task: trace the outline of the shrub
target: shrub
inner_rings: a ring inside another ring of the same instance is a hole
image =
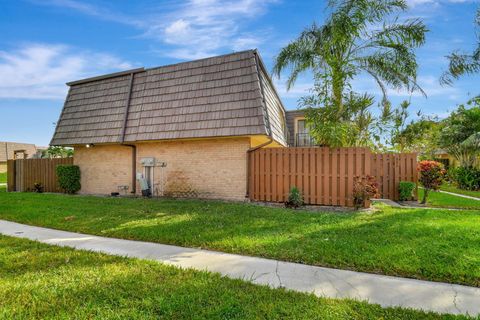
[[[424,160],[426,161],[419,161],[417,169],[420,174],[419,180],[420,184],[424,187],[424,195],[423,199],[421,203],[425,204],[427,200],[428,194],[431,190],[438,190],[442,183],[446,172],[443,167],[441,163],[434,161]]]
[[[66,193],[73,194],[80,190],[81,186],[80,181],[80,168],[75,165],[58,165],[56,169],[57,178],[60,186],[64,191]]]
[[[297,208],[301,206],[303,206],[304,202],[303,196],[300,191],[296,186],[293,186],[290,190],[288,200],[286,203],[286,206],[289,207]]]
[[[35,183],[34,184],[34,191],[38,193],[42,193],[44,188],[43,189],[43,184],[41,182],[37,182]]]
[[[473,167],[460,167],[452,169],[449,173],[451,178],[458,188],[465,190],[471,190],[475,191],[480,190],[480,169]]]
[[[413,197],[413,192],[416,186],[417,185],[413,182],[405,181],[400,181],[399,186],[399,195],[400,201],[407,201],[412,199]]]
[[[365,207],[367,201],[379,195],[378,184],[374,176],[367,175],[363,177],[357,176],[354,177],[354,184],[353,191],[354,205],[357,210],[361,207]]]

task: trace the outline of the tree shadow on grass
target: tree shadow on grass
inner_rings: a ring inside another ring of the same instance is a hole
[[[364,215],[360,214],[329,220],[314,214],[306,214],[296,220],[284,220],[273,217],[247,217],[241,220],[239,216],[211,215],[190,215],[189,219],[164,221],[152,219],[146,219],[121,224],[111,229],[104,230],[104,234],[108,236],[129,238],[190,247],[197,247],[228,252],[259,256],[308,264],[341,268],[384,274],[458,283],[479,286],[480,271],[476,266],[480,265],[480,236],[472,224],[466,227],[452,225],[448,219],[443,222],[441,213],[420,209],[418,210],[404,210],[393,213]]]

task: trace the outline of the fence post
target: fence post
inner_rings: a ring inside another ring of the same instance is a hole
[[[16,179],[15,174],[15,169],[16,171],[15,164],[15,160],[7,160],[7,191],[10,192],[16,191],[15,182]]]

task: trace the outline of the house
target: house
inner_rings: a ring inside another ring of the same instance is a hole
[[[0,173],[3,173],[7,171],[7,160],[17,159],[32,158],[36,157],[38,152],[37,148],[35,144],[12,142],[0,141]]]
[[[148,185],[153,195],[181,196],[240,200],[245,198],[247,190],[247,154],[256,147],[285,147],[289,145],[286,112],[258,52],[254,49],[220,56],[148,69],[141,68],[67,83],[70,88],[50,145],[75,147],[74,163],[81,167],[81,193],[98,194],[109,194],[113,192],[140,194],[139,180]]]

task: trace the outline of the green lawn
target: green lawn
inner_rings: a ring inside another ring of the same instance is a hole
[[[474,209],[480,210],[480,201],[472,199],[464,198],[453,195],[443,193],[439,192],[430,192],[427,200],[427,204],[434,207],[451,208]],[[418,198],[421,200],[423,197],[423,189],[419,188],[418,193]]]
[[[385,206],[377,206],[377,211],[360,213],[325,213],[307,212],[245,204],[239,204],[208,201],[109,198],[27,193],[0,193],[0,218],[24,223],[105,236],[173,244],[189,247],[206,248],[227,252],[273,258],[289,261],[376,273],[480,286],[480,234],[478,230],[480,223],[480,211],[457,211],[426,209],[395,209]]]
[[[448,184],[444,184],[441,186],[441,190],[459,194],[467,195],[473,197],[480,198],[480,191],[476,191],[464,190],[460,189],[453,185]]]
[[[5,173],[0,173],[0,183],[6,183],[7,181],[7,172],[3,172]]]
[[[117,257],[96,253],[52,246],[26,240],[0,236],[0,319],[7,319],[455,319],[461,318],[397,308],[383,309],[379,306],[356,301],[319,298],[312,295],[254,285],[243,281],[224,278],[216,274],[180,269],[152,262]]]

